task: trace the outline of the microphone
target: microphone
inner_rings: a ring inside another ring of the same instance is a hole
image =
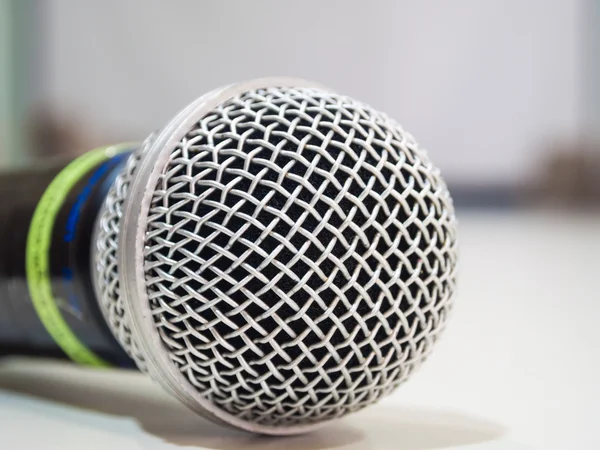
[[[262,79],[223,87],[202,96],[139,146],[125,145],[102,150],[96,165],[73,196],[81,211],[56,227],[37,206],[29,229],[26,262],[29,297],[49,334],[72,359],[88,364],[125,366],[132,361],[188,407],[214,422],[261,434],[286,435],[305,432],[373,404],[405,382],[430,353],[445,326],[452,307],[457,259],[456,220],[451,197],[440,173],[414,138],[386,115],[362,103],[301,79]],[[72,302],[93,325],[93,332],[64,319],[69,301],[58,301],[53,281],[39,284],[47,264],[57,271],[52,255],[62,255],[61,247],[79,255],[61,276],[79,280],[81,294]],[[52,240],[34,231],[42,224],[52,230]],[[54,316],[44,317],[38,304],[53,306]],[[41,201],[48,196],[63,170],[46,190]],[[30,325],[21,321],[24,337]],[[110,166],[94,177],[105,163]]]

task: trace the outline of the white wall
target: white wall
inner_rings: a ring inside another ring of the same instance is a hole
[[[48,14],[45,44],[44,98],[61,111],[74,113],[96,127],[94,132],[113,136],[116,132],[139,138],[160,125],[194,97],[215,86],[259,76],[286,75],[313,79],[360,99],[392,115],[424,145],[448,178],[474,182],[520,181],[537,162],[547,138],[573,135],[579,131],[581,119],[581,72],[579,27],[583,0],[562,0],[346,1],[301,0],[296,2],[254,1],[68,0],[49,0],[43,3]]]

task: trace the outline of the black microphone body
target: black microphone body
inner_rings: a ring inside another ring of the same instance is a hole
[[[3,237],[0,241],[0,355],[31,355],[69,359],[45,326],[32,299],[30,283],[40,283],[40,279],[28,276],[27,260],[38,257],[47,258],[47,270],[38,275],[49,288],[61,315],[78,340],[108,365],[134,368],[134,364],[111,333],[102,315],[93,291],[90,268],[91,237],[94,223],[106,194],[131,152],[124,151],[113,156],[107,156],[98,162],[81,165],[70,161],[57,161],[31,169],[12,171],[0,175],[0,231]],[[37,248],[36,231],[32,229],[33,216],[37,213],[43,219],[41,223],[51,227],[50,241],[47,250]],[[74,185],[55,185],[54,192],[64,196],[63,200],[50,196],[42,203],[43,196],[48,194],[50,185],[66,175]],[[57,208],[54,215],[51,210]]]

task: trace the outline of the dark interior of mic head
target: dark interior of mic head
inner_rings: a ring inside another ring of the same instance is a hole
[[[148,220],[146,248],[146,283],[157,327],[176,364],[199,390],[204,391],[228,412],[259,422],[292,423],[337,416],[373,401],[409,374],[412,359],[419,359],[434,339],[430,332],[445,320],[444,300],[451,296],[452,282],[443,276],[451,262],[447,251],[449,234],[439,193],[445,189],[416,153],[411,140],[396,134],[378,113],[364,106],[317,90],[283,89],[250,91],[225,103],[201,119],[176,148],[156,188]]]

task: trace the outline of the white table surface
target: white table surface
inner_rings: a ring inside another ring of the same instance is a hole
[[[600,319],[600,216],[569,216],[546,213],[468,213],[460,215],[460,278],[456,307],[448,329],[430,360],[402,388],[381,403],[309,435],[286,438],[266,438],[228,430],[206,422],[177,403],[141,375],[116,371],[97,371],[56,363],[8,359],[0,364],[0,450],[147,449],[203,448],[208,449],[371,449],[422,450],[467,448],[472,450],[567,449],[600,449],[600,397],[597,385],[600,380]]]

